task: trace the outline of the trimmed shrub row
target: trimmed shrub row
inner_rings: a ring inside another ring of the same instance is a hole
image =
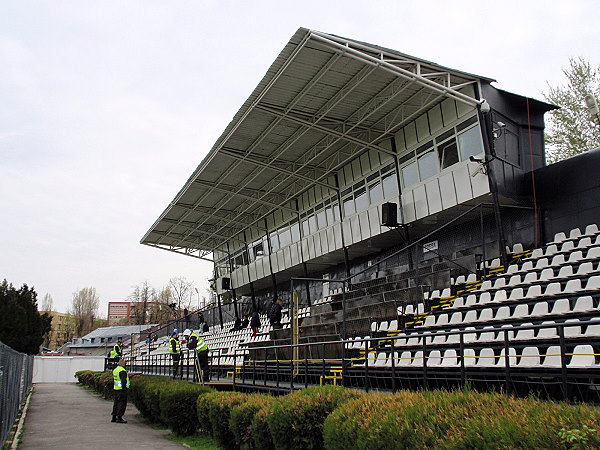
[[[468,391],[439,391],[409,392],[404,391],[394,394],[372,394],[348,402],[336,410],[324,421],[324,445],[328,450],[346,449],[348,441],[356,449],[401,449],[424,448],[455,449],[484,448],[491,449],[520,448],[525,449],[600,448],[600,413],[596,407],[542,401],[532,398],[516,398],[496,393],[480,393]]]
[[[337,386],[312,387],[279,397],[261,394],[245,394],[237,392],[219,392],[206,387],[154,376],[137,376],[132,381],[129,398],[146,418],[169,426],[178,435],[188,435],[198,432],[212,436],[223,449],[348,449],[392,449],[432,448],[447,449],[480,448],[574,449],[579,448],[600,448],[600,411],[595,407],[542,401],[532,398],[520,399],[496,393],[479,393],[466,390],[446,391],[399,392],[394,394],[366,393]],[[108,385],[106,373],[110,375],[110,387],[112,392],[112,373],[83,371],[76,374],[78,381],[104,393]]]

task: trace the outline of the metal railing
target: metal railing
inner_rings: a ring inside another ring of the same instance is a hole
[[[600,335],[595,337],[582,333],[574,337],[569,327],[579,326],[583,329],[592,326],[600,326],[600,319],[591,318],[575,324],[568,322],[534,325],[516,325],[509,328],[499,325],[492,328],[413,330],[408,336],[398,332],[385,332],[383,336],[356,339],[283,345],[254,346],[240,349],[228,355],[213,355],[210,364],[211,382],[228,382],[237,390],[257,390],[285,392],[326,383],[331,383],[368,391],[373,389],[393,392],[404,389],[441,388],[447,389],[466,386],[485,391],[493,389],[516,395],[524,396],[534,393],[543,398],[600,403],[600,384],[596,383],[600,376]],[[130,363],[131,371],[153,375],[172,376],[172,362],[169,354],[138,357]],[[180,378],[193,382],[198,381],[195,365],[195,352],[189,351],[182,357]],[[532,335],[552,335],[551,337],[522,339],[517,337],[519,332],[528,332]],[[495,337],[490,341],[477,340],[482,333],[493,333]],[[533,354],[526,349],[538,349]],[[385,355],[384,360],[377,357],[381,354]],[[444,344],[437,343],[443,337]]]
[[[16,351],[0,342],[0,421],[1,425],[0,434],[0,441],[4,444],[13,426],[18,413],[24,402],[28,392],[32,385],[33,371],[33,356],[27,355]]]

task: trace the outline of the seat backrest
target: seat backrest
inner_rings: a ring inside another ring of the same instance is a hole
[[[394,319],[390,321],[389,325],[388,330],[398,330],[398,323],[397,319]]]
[[[569,319],[564,322],[566,324],[575,324],[572,326],[565,326],[564,329],[564,334],[565,338],[579,337],[581,334],[581,328],[579,319]]]
[[[454,308],[460,308],[464,306],[465,302],[464,298],[462,297],[457,297],[454,302],[452,306]]]
[[[558,243],[563,241],[566,240],[566,234],[563,232],[559,232],[555,234],[552,242],[554,242]]]
[[[515,307],[515,308],[511,316],[513,318],[518,318],[527,317],[529,314],[528,304],[520,304]]]
[[[574,242],[572,241],[568,241],[561,245],[560,251],[564,253],[568,253],[572,251],[575,247]]]
[[[552,282],[554,283],[549,283],[546,287],[544,294],[546,296],[551,296],[559,294],[562,292],[562,288],[560,283],[558,282]]]
[[[595,360],[594,350],[592,345],[586,344],[581,344],[583,345],[578,345],[574,348],[571,359],[567,366],[567,367],[572,368],[587,368],[592,367],[596,365]]]
[[[560,268],[560,269],[558,273],[557,278],[568,278],[572,276],[573,274],[573,269],[571,265],[565,265]]]
[[[600,247],[593,247],[589,249],[586,255],[586,259],[596,259],[600,257]],[[597,241],[600,240],[600,234],[597,239]]]
[[[422,367],[423,365],[424,358],[423,357],[423,351],[418,351],[414,354],[413,359],[411,365],[412,366]]]
[[[447,325],[449,322],[449,317],[447,313],[443,313],[439,315],[436,321],[436,326],[440,326]]]
[[[485,308],[480,311],[480,313],[478,319],[479,322],[487,322],[493,320],[493,312],[492,308]]]
[[[582,275],[586,275],[593,271],[593,265],[592,263],[588,261],[589,262],[584,262],[580,264],[577,270],[577,274],[578,276]]]
[[[582,290],[581,284],[581,280],[579,279],[570,279],[572,280],[568,280],[566,285],[563,291],[563,293],[573,293],[578,292]]]
[[[397,367],[398,366],[410,366],[412,363],[412,359],[411,352],[409,351],[403,351],[400,356],[396,362]]]
[[[535,303],[532,310],[530,315],[533,316],[540,316],[547,315],[548,313],[548,302],[544,301],[540,301],[536,303]]]
[[[480,305],[485,304],[491,302],[491,294],[488,292],[483,292],[479,297],[478,305],[479,304]]]
[[[583,249],[591,246],[592,244],[592,242],[591,237],[587,236],[589,237],[584,237],[580,239],[578,243],[576,248],[581,249]]]
[[[427,367],[438,367],[440,366],[442,361],[441,356],[441,352],[438,350],[431,350],[428,355],[426,363]]]
[[[574,312],[585,312],[594,310],[593,301],[592,297],[590,296],[582,296],[584,297],[579,297],[576,301],[574,306],[573,309]]]
[[[506,280],[504,277],[500,277],[496,279],[493,285],[494,290],[495,289],[499,289],[502,288],[506,286]]]
[[[475,350],[467,348],[468,349],[465,349],[463,354],[464,364],[465,367],[473,367],[475,366],[477,361],[476,356]]]
[[[492,367],[496,365],[495,358],[495,354],[493,349],[489,348],[483,348],[480,352],[478,360],[476,366],[479,367]]]
[[[531,284],[537,282],[537,273],[535,272],[530,272],[526,274],[523,280],[523,284]]]
[[[443,357],[441,362],[441,366],[444,367],[454,367],[458,366],[458,362],[456,350],[454,349],[449,349],[444,351]]]
[[[510,316],[510,308],[507,306],[503,306],[499,308],[496,310],[495,320],[505,320],[509,318]]]
[[[468,310],[470,311],[467,311],[463,319],[463,323],[471,323],[477,321],[477,311],[473,310]]]
[[[460,312],[455,312],[451,315],[450,320],[450,324],[461,324],[462,322],[462,313]]]
[[[379,324],[378,331],[383,332],[387,331],[388,329],[388,321],[383,321]]]
[[[598,233],[599,229],[597,224],[591,224],[587,226],[585,230],[585,235],[593,235],[597,233]]]
[[[521,276],[517,274],[518,275],[515,275],[511,276],[507,284],[507,287],[516,286],[520,284],[521,284]]]
[[[493,300],[495,302],[502,302],[507,300],[508,299],[507,292],[505,289],[501,289],[495,292]]]
[[[584,336],[589,337],[596,337],[600,336],[600,324],[592,324],[587,326],[585,332],[584,331]]]
[[[541,285],[533,285],[528,288],[527,292],[524,297],[524,298],[529,299],[531,299],[539,297],[542,295],[542,289]]]
[[[514,340],[527,340],[534,339],[534,330],[532,329],[519,329],[516,333]],[[522,326],[531,326],[534,324],[530,323],[523,323]]]
[[[561,353],[560,346],[551,346],[546,349],[542,365],[544,367],[557,368],[562,366]]]
[[[506,367],[506,359],[508,359],[508,364],[509,366],[513,367],[517,365],[516,351],[515,349],[511,347],[508,352],[508,358],[506,356],[505,350],[506,349],[502,348],[499,356],[499,359],[496,366],[499,367]]]
[[[496,337],[496,332],[495,332],[493,327],[484,327],[482,332],[480,333],[478,338],[478,342],[490,342],[495,341]]]
[[[514,288],[510,293],[508,300],[519,300],[523,298],[524,297],[524,293],[523,288]]]
[[[588,291],[600,290],[600,275],[596,275],[589,278],[586,284],[585,290]]]
[[[573,239],[571,240],[578,239],[582,235],[580,230],[579,228],[575,228],[571,230],[569,234],[569,239]]]
[[[553,267],[562,266],[565,262],[565,258],[563,254],[558,254],[553,257],[552,260],[549,265]]]
[[[548,327],[546,328],[540,328],[537,334],[537,338],[540,339],[549,339],[557,337],[558,335],[556,327]],[[541,325],[553,325],[556,323],[553,321],[543,321]]]
[[[575,263],[583,259],[583,252],[580,250],[578,250],[571,253],[570,253],[567,263]]]
[[[517,367],[535,367],[540,365],[540,355],[538,347],[526,347],[521,351],[521,356],[518,362]]]
[[[544,268],[541,272],[539,277],[539,281],[541,282],[551,280],[553,277],[554,279],[554,272],[552,268]]]
[[[544,254],[546,257],[553,255],[558,252],[558,250],[557,245],[553,244],[547,246],[545,251]]]
[[[477,304],[477,297],[475,294],[471,294],[469,295],[468,295],[465,302],[465,306],[468,307],[473,306]]]

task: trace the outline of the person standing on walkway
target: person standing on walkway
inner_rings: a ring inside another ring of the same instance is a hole
[[[173,373],[172,378],[175,379],[179,374],[179,366],[181,358],[181,351],[180,344],[178,338],[178,330],[174,329],[171,334],[169,345],[169,353],[171,354],[173,365]]]
[[[112,413],[112,418],[111,422],[122,423],[128,423],[123,418],[127,405],[127,393],[130,386],[130,382],[127,371],[125,368],[126,363],[125,359],[121,358],[118,363],[118,365],[113,371],[113,377],[114,383],[113,387],[114,391],[114,401]]]

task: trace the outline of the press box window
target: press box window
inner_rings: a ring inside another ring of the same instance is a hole
[[[483,145],[479,126],[475,126],[463,132],[458,135],[458,144],[460,151],[461,160],[468,160],[470,156],[474,156],[483,152]]]
[[[453,137],[452,139],[443,143],[439,145],[437,150],[438,152],[439,161],[441,170],[449,167],[459,162],[458,151],[456,140]]]
[[[417,169],[417,165],[416,160],[407,165],[402,168],[402,173],[403,185],[405,188],[419,182],[419,174]]]
[[[344,216],[346,217],[356,212],[355,207],[354,200],[351,196],[350,198],[344,200],[343,203]]]
[[[424,154],[418,158],[418,164],[421,181],[427,179],[433,176],[438,173],[437,159],[434,152],[431,151]]]
[[[398,196],[398,188],[395,174],[393,173],[382,179],[383,190],[384,194],[384,198],[389,199]]]

